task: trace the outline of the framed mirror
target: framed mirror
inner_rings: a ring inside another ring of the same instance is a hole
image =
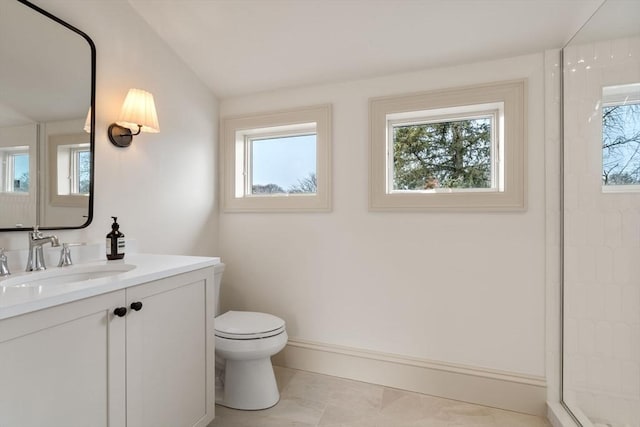
[[[70,229],[86,227],[92,221],[94,192],[95,63],[96,59],[95,45],[86,34],[26,0],[0,1],[0,133],[0,231],[25,230],[37,225],[42,229]]]

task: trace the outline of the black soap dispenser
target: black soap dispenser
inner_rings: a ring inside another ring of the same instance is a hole
[[[123,259],[125,254],[125,243],[124,234],[119,231],[119,225],[117,222],[117,217],[113,216],[111,217],[114,221],[112,225],[112,231],[106,235],[106,256],[108,260],[114,260]]]

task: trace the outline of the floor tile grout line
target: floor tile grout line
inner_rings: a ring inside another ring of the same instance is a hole
[[[244,411],[225,413],[218,422],[214,421],[209,427],[227,427],[227,423],[240,427],[258,427],[263,419],[265,426],[296,425],[314,427],[350,427],[374,425],[378,426],[397,416],[401,416],[402,412],[396,413],[398,407],[389,413],[383,411],[408,396],[419,399],[409,407],[422,412],[418,418],[399,421],[398,425],[430,425],[430,421],[437,421],[441,425],[472,426],[477,421],[472,417],[482,415],[485,423],[488,416],[495,426],[551,427],[544,418],[467,403],[385,386],[360,382],[354,380],[288,368],[279,367],[275,369],[281,395],[285,393],[287,402],[275,418],[265,414],[248,414]],[[351,407],[346,399],[360,391],[362,392]],[[384,406],[386,393],[392,393],[387,400],[387,407]],[[336,408],[347,412],[334,412]],[[401,393],[400,398],[394,393]],[[512,418],[514,425],[509,424]]]

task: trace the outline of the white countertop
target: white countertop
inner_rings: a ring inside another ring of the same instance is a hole
[[[105,260],[83,263],[68,267],[52,267],[42,272],[20,272],[4,278],[0,278],[0,320],[7,318],[109,292],[123,289],[151,281],[195,270],[213,266],[221,262],[219,257],[202,257],[167,255],[135,254],[127,254],[124,260],[109,261]],[[26,280],[36,280],[55,274],[63,269],[65,273],[70,272],[75,268],[80,269],[85,269],[91,266],[119,265],[125,264],[135,266],[132,270],[116,274],[116,275],[69,283],[48,285],[44,281],[41,286],[31,287],[24,287],[2,286],[3,282],[15,281],[22,277]]]

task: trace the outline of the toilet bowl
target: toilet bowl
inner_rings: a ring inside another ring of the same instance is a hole
[[[275,405],[279,400],[279,393],[270,358],[284,348],[288,340],[284,320],[270,314],[246,311],[228,311],[214,318],[215,334],[216,374],[216,404],[236,409],[247,410],[265,409]],[[219,296],[220,281],[224,265],[220,264],[216,270],[216,296]],[[216,315],[218,310],[216,303]]]
[[[283,320],[270,314],[240,311],[229,311],[215,318],[215,348],[218,364],[218,386],[216,390],[216,403],[230,408],[248,410],[266,409],[276,404],[279,400],[279,393],[270,358],[284,348],[288,338]]]

